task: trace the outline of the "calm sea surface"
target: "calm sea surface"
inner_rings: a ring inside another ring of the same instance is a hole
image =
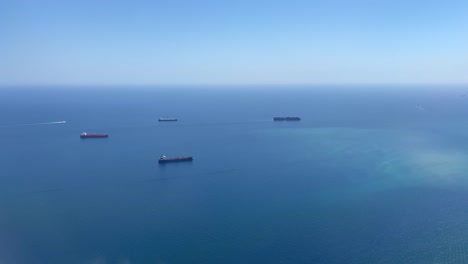
[[[30,264],[58,263],[140,263],[163,264],[194,263],[266,263],[468,263],[468,95],[468,87],[356,87],[266,88],[110,88],[0,88],[0,263]],[[156,161],[162,153],[168,156],[194,155],[194,162],[159,165]],[[304,118],[299,122],[272,122],[274,115],[296,115]],[[111,134],[108,139],[79,139],[80,132]],[[180,122],[157,123],[157,117],[178,117]],[[43,123],[67,121],[63,124]]]

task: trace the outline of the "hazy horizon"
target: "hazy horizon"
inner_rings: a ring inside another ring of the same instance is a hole
[[[0,1],[0,32],[2,39],[0,46],[0,86],[86,86],[137,85],[183,86],[316,85],[371,85],[468,84],[468,18],[466,14],[468,2],[458,0],[445,3],[417,0],[401,3],[390,1],[323,1],[240,1],[225,3],[212,0],[171,2],[165,1],[62,1],[51,0],[39,2],[23,1]]]

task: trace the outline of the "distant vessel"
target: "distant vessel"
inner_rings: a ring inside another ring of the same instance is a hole
[[[104,134],[90,133],[88,133],[84,132],[80,134],[80,138],[107,138],[108,136],[108,134]]]
[[[158,121],[162,122],[163,121],[178,121],[177,118],[159,118]]]
[[[162,155],[159,160],[159,163],[179,162],[186,161],[192,161],[193,159],[193,157],[191,156],[179,157],[169,158],[164,155]]]
[[[277,121],[297,121],[301,120],[301,118],[296,116],[285,116],[287,117],[281,116],[277,116],[272,118],[274,119],[272,120]]]

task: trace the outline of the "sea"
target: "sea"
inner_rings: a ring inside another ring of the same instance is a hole
[[[128,264],[132,263],[171,264],[194,263],[206,264],[289,263],[293,264],[436,263],[468,263],[468,95],[468,86],[438,85],[371,85],[315,86],[191,87],[89,87],[4,87],[0,89],[0,264],[39,264]],[[160,155],[171,157],[193,155],[193,162],[158,164]],[[110,134],[106,139],[80,139],[81,132]],[[273,121],[273,116],[301,116],[301,121]],[[176,117],[178,122],[158,122],[158,117]]]

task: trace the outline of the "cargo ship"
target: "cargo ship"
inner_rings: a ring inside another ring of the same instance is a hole
[[[158,120],[159,122],[170,121],[178,121],[177,118],[159,118]]]
[[[80,134],[80,138],[107,138],[108,136],[108,134],[104,134],[92,133],[88,133],[84,132]]]
[[[274,119],[272,120],[277,121],[300,121],[301,119],[300,117],[294,116],[285,116],[287,117],[281,116],[277,116],[272,118]]]
[[[166,163],[175,162],[192,161],[193,159],[193,157],[191,156],[179,157],[169,158],[164,155],[162,155],[159,160],[159,163]]]

